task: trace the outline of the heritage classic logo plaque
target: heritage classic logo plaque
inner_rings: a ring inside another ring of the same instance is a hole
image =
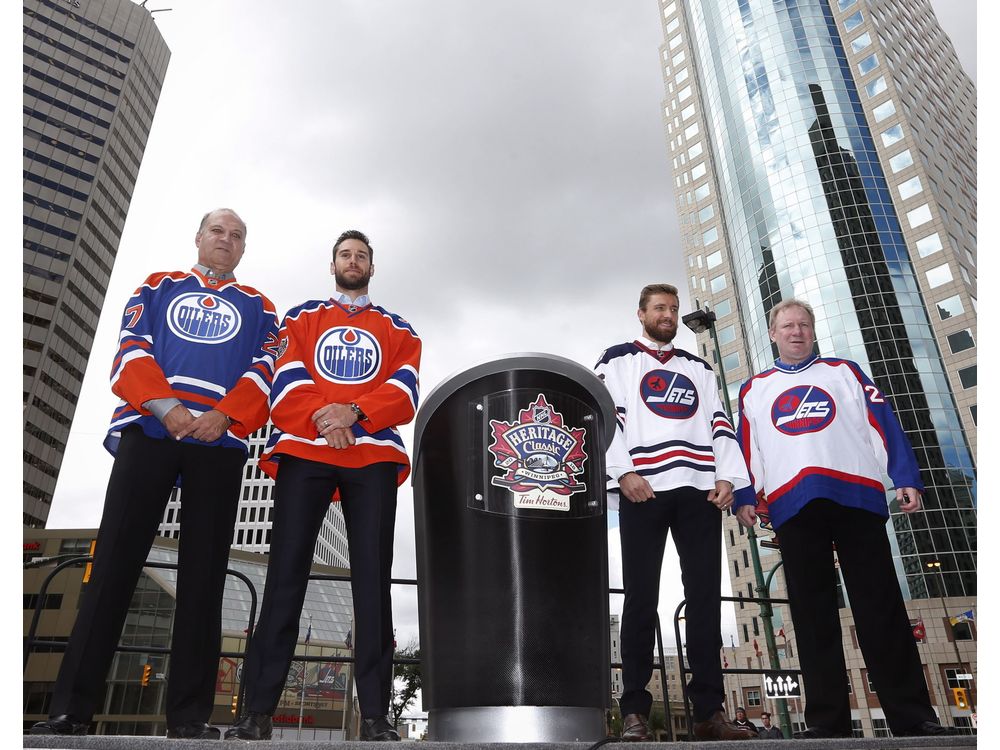
[[[520,410],[517,423],[490,419],[493,440],[488,449],[494,458],[494,466],[502,471],[502,475],[491,477],[492,485],[508,488],[514,496],[514,507],[565,512],[570,510],[570,495],[587,490],[585,485],[577,480],[588,457],[584,449],[586,428],[565,427],[563,417],[547,403],[543,394],[539,394],[526,409]]]

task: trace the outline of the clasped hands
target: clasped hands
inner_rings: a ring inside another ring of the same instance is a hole
[[[228,429],[230,425],[230,419],[223,413],[215,409],[203,413],[196,417],[185,406],[178,404],[171,409],[165,416],[162,423],[169,434],[176,440],[181,440],[188,436],[203,442],[210,443],[219,439]]]
[[[317,410],[312,416],[312,420],[315,425],[320,436],[324,438],[329,446],[338,449],[342,449],[354,445],[356,441],[350,426],[357,422],[357,416],[348,404],[331,403]]]
[[[634,471],[630,471],[619,478],[619,490],[631,502],[641,503],[653,498],[655,494],[651,486],[647,480]],[[721,510],[726,510],[733,504],[733,484],[726,480],[716,480],[715,488],[707,493],[706,500]]]

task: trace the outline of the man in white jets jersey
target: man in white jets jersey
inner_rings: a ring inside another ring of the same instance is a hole
[[[662,558],[668,531],[672,530],[681,565],[686,607],[687,650],[692,676],[687,690],[694,707],[694,732],[696,739],[750,739],[752,734],[728,721],[722,707],[725,697],[719,654],[721,646],[721,512],[732,506],[735,490],[749,491],[749,477],[731,426],[718,395],[715,374],[705,361],[672,345],[678,327],[678,294],[675,286],[655,283],[641,290],[638,315],[644,331],[640,338],[605,350],[595,369],[611,393],[617,409],[618,426],[607,456],[609,505],[619,509],[625,599],[621,633],[624,690],[620,705],[624,719],[623,740],[650,740],[647,723],[653,697],[645,688],[652,674],[652,656]]]
[[[887,399],[854,361],[816,356],[814,352],[815,317],[809,304],[790,298],[772,308],[768,331],[780,354],[774,367],[748,380],[740,390],[739,440],[756,490],[766,492],[771,522],[779,534],[790,607],[796,631],[806,697],[805,714],[808,728],[795,734],[796,738],[850,737],[852,728],[847,671],[843,651],[833,552],[834,546],[853,609],[857,638],[893,736],[952,734],[955,730],[940,726],[930,702],[921,664],[895,573],[885,525],[888,515],[883,473],[892,480],[900,510],[909,514],[920,510],[923,487],[914,452]],[[756,521],[753,496],[740,497],[735,504],[736,517],[747,527]]]

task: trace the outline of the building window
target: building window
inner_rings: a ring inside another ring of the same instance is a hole
[[[706,264],[708,269],[712,269],[718,266],[722,263],[721,250],[717,250],[706,257]],[[716,316],[719,317],[718,309],[716,307]]]
[[[866,687],[868,692],[873,695],[877,693],[876,689],[871,679],[869,671],[867,669],[862,670],[866,683]]]
[[[888,147],[902,140],[904,136],[901,125],[896,124],[881,133],[881,139],[884,146]]]
[[[714,207],[711,203],[699,211],[698,214],[699,223],[703,223],[714,217]]]
[[[710,187],[707,183],[701,186],[700,186],[694,190],[694,196],[695,202],[699,202],[705,198],[710,194]]]
[[[893,173],[897,173],[908,167],[913,165],[913,159],[910,150],[907,149],[889,159],[889,164]]]
[[[865,75],[875,69],[879,65],[878,61],[877,54],[873,53],[858,63],[858,68],[861,75]],[[876,121],[883,119],[885,119],[876,115]]]
[[[861,720],[857,719],[852,719],[851,724],[852,722],[851,736],[854,738],[864,738],[863,726]]]
[[[927,271],[926,275],[928,283],[931,288],[936,288],[953,280],[953,276],[951,272],[949,264],[943,264]]]
[[[869,33],[865,32],[851,42],[851,47],[854,53],[858,53],[867,47],[871,45],[871,38]]]
[[[895,103],[890,99],[872,109],[873,116],[876,122],[880,122],[890,117],[896,113]]]
[[[920,257],[926,257],[942,249],[943,246],[938,233],[935,233],[917,241],[916,247]]]
[[[887,90],[887,85],[884,76],[879,76],[879,77],[864,87],[869,98],[873,98],[879,94]]]
[[[720,346],[724,345],[736,340],[736,330],[734,325],[731,325],[718,330],[718,335]]]
[[[680,50],[676,55],[674,55],[671,61],[671,66],[675,67],[686,59],[686,54],[684,50]]]
[[[684,136],[685,140],[689,140],[699,133],[699,126],[696,121],[686,128],[684,132]]]
[[[762,705],[760,688],[744,688],[744,695],[745,705],[748,707],[758,707]]]
[[[969,407],[970,414],[974,423],[974,424],[978,424],[977,413],[977,405],[974,404]]]
[[[886,719],[882,718],[872,718],[874,737],[890,737],[891,735]]]
[[[726,288],[727,284],[726,278],[724,274],[711,278],[710,284],[712,293],[717,293]]]
[[[705,175],[707,169],[705,161],[703,161],[691,169],[691,180],[694,181]]]
[[[919,176],[915,176],[898,185],[898,189],[901,199],[905,200],[923,191],[923,187]]]
[[[911,229],[922,225],[932,220],[931,212],[928,204],[924,204],[919,207],[911,211],[907,212],[907,218]]]
[[[844,25],[845,31],[849,32],[860,26],[863,22],[863,17],[860,10],[844,19]]]
[[[738,352],[734,352],[722,357],[722,365],[725,370],[731,372],[740,366],[740,358]]]
[[[679,26],[680,22],[679,18],[675,18],[669,22],[666,27],[666,33],[669,34],[676,30]]]
[[[669,40],[669,49],[673,50],[682,43],[682,39],[681,35],[678,35]]]
[[[855,4],[856,0],[838,0],[838,6],[840,11],[844,11]]]
[[[691,96],[692,90],[691,86],[686,86],[685,88],[680,90],[677,95],[678,101],[682,102]]]
[[[975,342],[970,329],[965,329],[952,334],[947,337],[948,343],[952,353],[958,353],[975,347]]]
[[[941,320],[945,320],[965,313],[964,307],[959,296],[955,295],[944,300],[938,301],[936,304],[939,314]]]
[[[716,305],[714,309],[717,319],[719,319],[732,313],[732,309],[731,300],[726,299]]]
[[[718,227],[712,227],[703,233],[702,238],[703,245],[707,246],[717,241],[718,239]]]

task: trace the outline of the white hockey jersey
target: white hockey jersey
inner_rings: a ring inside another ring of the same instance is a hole
[[[855,362],[847,360],[816,357],[794,366],[777,361],[775,367],[751,378],[740,389],[738,438],[756,490],[765,492],[772,524],[776,530],[812,499],[826,498],[848,507],[865,509],[884,517],[889,517],[883,478],[887,473],[896,487],[923,489],[915,454],[887,399]],[[737,498],[733,509],[753,501]]]
[[[684,487],[712,490],[717,480],[729,480],[736,490],[750,487],[749,475],[738,445],[733,427],[726,415],[719,397],[714,372],[704,360],[674,346],[657,353],[640,340],[608,348],[601,356],[594,370],[610,390],[617,412],[617,428],[606,458],[609,509],[617,509],[618,477],[633,470],[649,482],[655,492]]]

